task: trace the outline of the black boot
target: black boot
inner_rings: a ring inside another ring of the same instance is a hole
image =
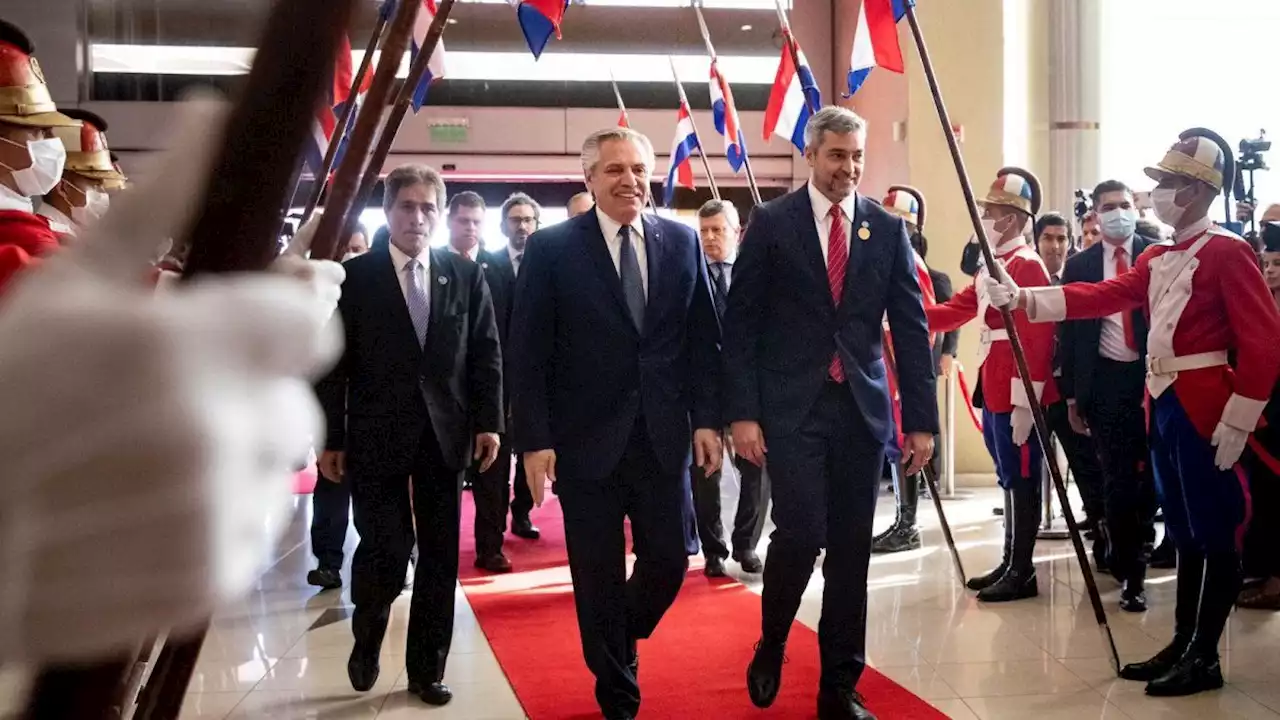
[[[1167,530],[1161,544],[1154,549],[1149,558],[1149,567],[1157,569],[1174,569],[1177,565],[1177,553],[1169,534]]]
[[[1013,545],[1008,569],[1000,580],[979,592],[977,597],[979,601],[992,603],[1013,601],[1035,597],[1039,594],[1034,564],[1034,545],[1040,524],[1041,486],[1039,480],[1023,479],[1016,483],[1012,493]]]
[[[1013,525],[1012,496],[1009,490],[1004,490],[1004,535],[1003,558],[1000,564],[987,574],[971,578],[966,582],[966,587],[971,590],[980,591],[998,582],[1008,569],[1010,561],[1013,538]]]
[[[1221,688],[1223,683],[1217,648],[1242,584],[1242,573],[1239,557],[1235,552],[1209,554],[1204,563],[1204,570],[1194,635],[1189,649],[1168,672],[1148,684],[1146,691],[1148,695],[1170,697],[1184,696]]]
[[[916,525],[916,519],[919,497],[919,487],[916,477],[902,479],[896,486],[897,508],[897,519],[894,525],[883,535],[873,540],[872,553],[894,553],[919,549],[921,545],[920,533]]]
[[[1173,641],[1153,657],[1145,661],[1126,665],[1120,672],[1120,677],[1127,680],[1146,682],[1154,681],[1169,672],[1185,654],[1195,633],[1199,611],[1200,597],[1204,576],[1204,557],[1199,555],[1184,554],[1178,565],[1176,592],[1175,631]]]

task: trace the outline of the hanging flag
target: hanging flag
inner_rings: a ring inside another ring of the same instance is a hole
[[[916,0],[864,0],[861,6],[853,40],[846,98],[857,92],[873,69],[877,67],[901,74],[906,71],[897,32],[897,22],[905,16],[907,7],[914,7]]]
[[[630,128],[629,118],[622,98],[618,87],[613,77],[612,72],[610,72],[610,80],[619,111],[618,127]]]
[[[764,117],[764,138],[767,142],[771,136],[776,135],[790,141],[800,150],[804,151],[804,130],[811,113],[810,107],[821,108],[821,94],[807,61],[798,44],[788,30],[783,29],[784,45],[778,69],[771,91]],[[799,68],[794,62],[799,59]]]
[[[671,207],[676,184],[691,189],[695,188],[691,161],[695,150],[699,148],[699,143],[687,103],[682,99],[680,105],[676,130],[670,157],[670,163],[664,186],[664,206]]]
[[[740,172],[746,156],[746,147],[730,86],[718,68],[717,61],[713,58],[711,63],[710,80],[710,95],[715,128],[725,139],[726,157],[730,166],[734,172]]]
[[[517,19],[528,46],[535,58],[539,58],[552,36],[561,38],[561,24],[570,0],[507,0],[516,9]]]
[[[337,122],[332,108],[326,103],[321,103],[317,109],[311,133],[304,149],[303,161],[306,167],[312,172],[313,176],[319,176],[323,170],[323,161]]]
[[[355,125],[357,116],[361,107],[365,101],[366,95],[362,92],[356,99],[352,112],[348,115],[346,123],[339,138],[339,144],[335,154],[333,165],[331,168],[331,175],[340,165],[343,159],[350,138]]]
[[[442,37],[438,42],[428,63],[428,68],[415,90],[412,99],[412,109],[416,113],[425,105],[430,84],[436,79],[445,76],[445,49]],[[436,14],[435,0],[422,0],[423,6],[416,17],[411,46],[411,65],[425,45],[430,26]]]

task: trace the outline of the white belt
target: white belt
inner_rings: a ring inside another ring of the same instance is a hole
[[[1213,351],[1190,355],[1164,358],[1152,357],[1147,357],[1147,371],[1150,376],[1171,376],[1181,372],[1221,366],[1228,364],[1228,351]]]
[[[1009,339],[1007,330],[1003,328],[993,329],[985,328],[980,331],[980,342],[984,344],[989,344],[996,341],[1003,341]]]

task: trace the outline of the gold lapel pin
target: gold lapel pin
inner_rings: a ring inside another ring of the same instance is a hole
[[[861,226],[857,232],[857,236],[863,241],[868,241],[871,237],[871,232],[869,228],[869,221],[862,221]]]

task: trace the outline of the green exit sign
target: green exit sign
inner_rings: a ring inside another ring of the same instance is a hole
[[[460,124],[440,124],[430,126],[429,131],[429,135],[431,142],[435,143],[450,144],[456,144],[465,143],[468,139],[468,126]]]

